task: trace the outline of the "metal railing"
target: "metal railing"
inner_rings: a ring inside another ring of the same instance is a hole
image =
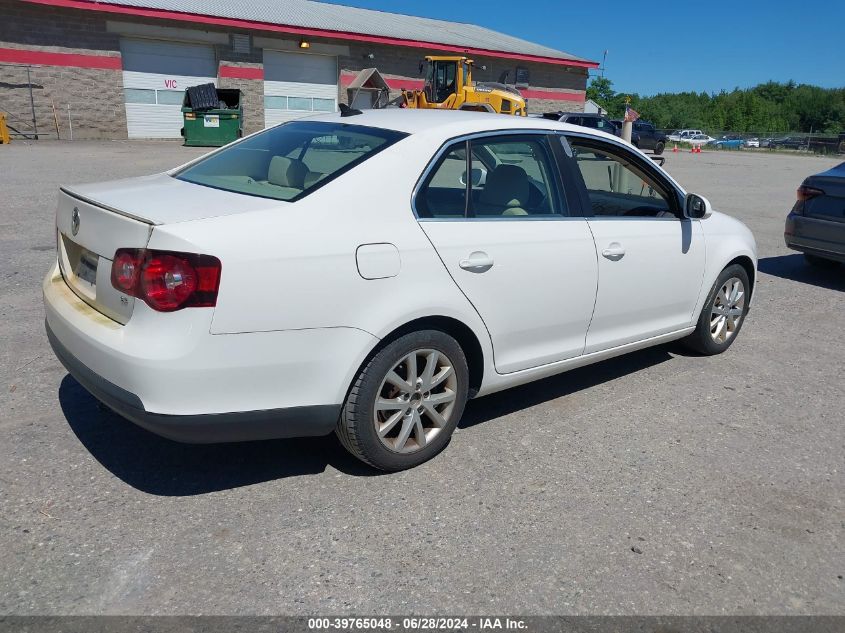
[[[1,66],[23,68],[26,70],[26,84],[28,91],[31,119],[27,121],[13,113],[0,104],[0,110],[6,114],[7,127],[14,136],[37,141],[39,137],[31,72],[32,67],[28,65],[8,64],[3,63]],[[19,127],[27,127],[27,131],[20,130]]]

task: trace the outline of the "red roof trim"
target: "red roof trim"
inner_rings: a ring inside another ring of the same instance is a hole
[[[262,22],[157,9],[144,8],[98,3],[87,0],[23,0],[29,3],[94,11],[182,21],[238,28],[254,29],[293,34],[303,36],[322,37],[410,47],[511,59],[582,68],[597,68],[599,63],[590,61],[567,60],[548,57],[497,51],[489,49],[467,48],[430,42],[409,40],[347,32],[280,25]]]
[[[122,68],[121,56],[92,55],[50,52],[19,49],[0,48],[0,62],[33,65],[88,68],[99,69],[118,70]]]
[[[519,89],[522,96],[528,99],[543,99],[559,101],[564,101],[585,102],[585,92],[574,92],[552,91],[525,89]]]
[[[262,80],[264,79],[264,71],[262,68],[252,67],[245,67],[220,65],[219,70],[219,78],[234,78],[239,79]]]

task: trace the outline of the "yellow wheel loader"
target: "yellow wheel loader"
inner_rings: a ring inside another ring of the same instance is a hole
[[[420,66],[421,75],[425,71],[425,82],[422,90],[403,90],[401,96],[389,103],[400,107],[415,108],[482,111],[522,116],[527,116],[527,103],[517,89],[500,82],[474,83],[472,79],[473,60],[464,57],[452,56],[427,56]]]

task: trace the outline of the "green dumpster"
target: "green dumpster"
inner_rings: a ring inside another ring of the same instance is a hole
[[[182,110],[183,116],[183,126],[181,134],[185,140],[183,145],[192,146],[219,147],[238,139],[243,135],[243,111],[241,103],[241,91],[236,89],[216,89],[217,97],[217,107],[197,109],[192,107],[188,89],[185,93]]]

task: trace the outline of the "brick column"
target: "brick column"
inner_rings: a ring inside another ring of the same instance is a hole
[[[263,65],[254,63],[221,61],[218,73],[218,84],[220,88],[238,89],[242,91],[241,101],[244,115],[244,135],[264,129]]]

